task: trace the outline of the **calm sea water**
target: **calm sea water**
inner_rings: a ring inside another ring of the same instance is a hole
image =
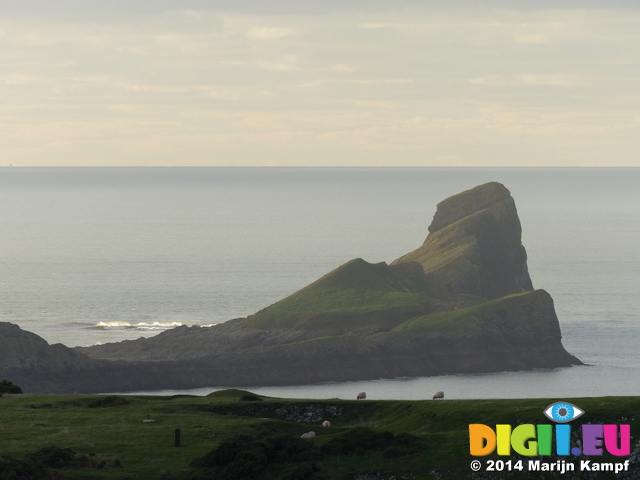
[[[499,181],[512,191],[523,227],[523,242],[529,255],[529,269],[535,288],[545,288],[554,298],[566,348],[591,366],[545,371],[388,380],[280,388],[253,388],[257,393],[301,397],[351,398],[364,389],[373,398],[425,398],[442,389],[451,398],[557,397],[640,394],[640,169],[486,169],[407,168],[403,169],[323,168],[0,168],[0,321],[14,322],[56,344],[89,345],[153,335],[179,324],[209,325],[250,314],[292,293],[351,258],[361,257],[370,262],[390,261],[422,244],[439,200],[487,181]],[[212,387],[194,393],[210,393]]]

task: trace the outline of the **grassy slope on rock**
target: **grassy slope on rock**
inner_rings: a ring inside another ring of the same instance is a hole
[[[385,264],[371,264],[361,259],[355,259],[338,268],[297,292],[249,317],[248,327],[269,329],[274,328],[314,328],[314,321],[321,317],[324,323],[332,321],[328,314],[342,313],[357,316],[365,316],[372,312],[389,312],[397,309],[418,308],[426,310],[430,309],[433,301],[420,287],[392,270]],[[373,321],[379,321],[383,327],[390,327],[396,320],[388,315],[378,315]],[[372,326],[371,317],[367,317],[368,326]]]
[[[410,252],[395,260],[392,264],[414,261],[419,263],[423,266],[425,273],[436,272],[444,274],[454,274],[458,267],[458,263],[461,259],[469,256],[473,249],[475,240],[473,236],[468,235],[464,227],[468,221],[468,217],[450,225],[445,229],[431,234],[422,246]]]
[[[371,451],[365,449],[345,455],[327,455],[315,462],[319,469],[312,478],[321,479],[353,478],[358,473],[406,474],[415,479],[444,478],[462,478],[469,474],[468,427],[470,423],[498,424],[549,423],[541,412],[556,399],[447,401],[384,401],[296,400],[261,397],[261,401],[244,401],[258,396],[237,390],[217,393],[207,397],[178,396],[174,397],[50,396],[6,396],[0,399],[0,448],[3,455],[19,459],[40,448],[52,445],[73,450],[92,464],[64,469],[60,478],[79,479],[159,479],[163,473],[166,478],[188,478],[187,470],[195,474],[200,471],[189,463],[215,448],[221,443],[240,434],[256,437],[265,434],[295,438],[312,429],[318,435],[314,444],[319,449],[357,427],[367,427],[378,432],[388,431],[396,435],[406,433],[419,437],[421,443],[418,450],[396,457],[381,450]],[[567,399],[587,412],[571,425],[575,429],[583,423],[632,423],[632,436],[640,436],[640,397],[608,397],[600,398]],[[293,412],[299,421],[306,411],[324,412],[323,416],[309,423],[283,419],[280,411]],[[267,479],[276,478],[285,470],[297,466],[290,462],[273,469],[267,469],[255,478]],[[182,448],[174,448],[174,430],[179,425],[182,432]],[[322,419],[330,419],[332,426],[326,429],[321,426]],[[149,415],[155,422],[143,423]],[[606,456],[596,460],[614,461]],[[337,410],[340,414],[325,413]]]
[[[528,292],[510,295],[459,310],[451,310],[413,318],[403,323],[389,332],[388,335],[403,335],[407,334],[416,335],[426,333],[440,334],[464,331],[468,332],[470,328],[480,328],[482,325],[482,317],[488,314],[494,314],[496,310],[507,306],[513,299],[531,297],[537,295],[536,291]],[[526,317],[516,317],[510,318],[510,322],[513,327],[519,326],[513,323],[517,321],[524,322],[528,321]]]
[[[494,300],[484,302],[467,308],[437,312],[413,317],[405,321],[399,322],[395,319],[397,325],[390,325],[390,330],[372,334],[368,338],[377,344],[404,338],[428,337],[442,335],[456,335],[460,334],[469,335],[474,332],[487,328],[489,323],[493,324],[493,313],[499,309],[507,307],[511,302],[520,298],[533,297],[539,294],[539,290],[520,294],[514,294]],[[305,344],[308,348],[346,350],[353,349],[353,337],[346,335],[336,335],[332,336],[323,336],[298,342],[294,344]],[[509,320],[514,328],[528,329],[532,326],[526,317],[516,317]],[[525,323],[521,325],[514,324],[518,320]],[[478,301],[473,298],[469,301]]]

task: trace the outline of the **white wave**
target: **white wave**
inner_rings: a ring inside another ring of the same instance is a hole
[[[96,329],[109,330],[126,330],[149,331],[161,331],[177,327],[184,325],[179,322],[167,322],[169,323],[155,322],[150,323],[142,322],[136,323],[113,321],[115,322],[99,322],[92,327]]]

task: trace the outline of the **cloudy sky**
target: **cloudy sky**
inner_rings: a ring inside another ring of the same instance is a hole
[[[0,0],[0,165],[29,166],[169,165],[212,166],[640,166],[640,4],[636,1],[423,1],[335,0],[321,2],[284,0],[127,0]]]

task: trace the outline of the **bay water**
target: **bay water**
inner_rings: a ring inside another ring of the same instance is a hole
[[[153,335],[178,325],[210,325],[248,315],[287,296],[356,256],[371,262],[389,262],[422,244],[438,201],[488,181],[500,181],[512,192],[520,217],[533,287],[546,289],[554,299],[566,349],[589,366],[549,370],[336,383],[309,386],[249,388],[256,393],[297,398],[354,398],[359,391],[367,391],[369,398],[421,399],[443,389],[447,398],[504,398],[638,395],[640,389],[640,169],[516,168],[40,168],[0,167],[0,321],[11,321],[51,342],[70,346],[98,344]],[[212,386],[189,393],[204,394],[226,386]]]

